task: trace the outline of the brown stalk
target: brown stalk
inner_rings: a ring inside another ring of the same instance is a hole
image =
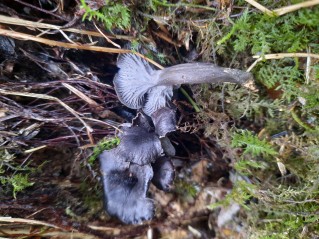
[[[87,50],[100,52],[111,53],[116,53],[120,54],[129,53],[133,53],[139,56],[148,61],[154,65],[160,68],[164,68],[161,65],[150,59],[141,54],[136,52],[132,52],[131,50],[127,49],[123,49],[111,48],[95,46],[76,44],[67,43],[56,41],[27,34],[19,32],[4,29],[0,29],[0,35],[2,35],[14,38],[20,40],[29,40],[41,43],[52,46],[56,46],[61,47],[74,49]]]

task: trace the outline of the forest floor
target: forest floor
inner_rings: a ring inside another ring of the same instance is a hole
[[[0,4],[0,237],[9,238],[236,238],[319,238],[319,24],[319,1],[280,0],[276,1],[261,0],[257,2],[253,0],[172,1],[152,0],[147,1],[61,0],[3,0]],[[103,191],[98,162],[95,157],[104,141],[118,135],[117,126],[128,121],[136,112],[121,105],[113,88],[113,78],[117,71],[116,63],[118,54],[141,52],[156,68],[194,61],[210,62],[218,65],[253,72],[256,91],[235,84],[182,86],[175,94],[173,103],[177,108],[177,131],[169,136],[176,149],[176,154],[173,158],[176,174],[173,189],[167,194],[151,186],[149,193],[156,203],[155,219],[139,225],[126,225],[106,213],[103,207]]]

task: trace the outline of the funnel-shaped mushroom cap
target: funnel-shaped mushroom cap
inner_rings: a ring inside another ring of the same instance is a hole
[[[114,86],[118,97],[121,102],[128,107],[134,109],[139,109],[143,107],[145,103],[145,94],[153,87],[157,84],[156,79],[158,77],[153,76],[156,72],[145,60],[138,56],[134,54],[123,54],[119,56],[117,63],[119,70],[114,79]]]
[[[161,108],[154,112],[151,116],[152,119],[155,127],[155,131],[159,137],[165,137],[166,135],[167,134],[176,130],[176,110],[171,108],[165,107],[163,108]]]
[[[152,200],[145,197],[148,190],[150,181],[153,176],[153,172],[150,165],[141,166],[127,163],[125,159],[117,156],[114,150],[110,150],[108,151],[104,151],[100,156],[100,164],[103,182],[106,209],[109,214],[118,218],[123,222],[129,224],[135,224],[143,222],[143,221],[152,219],[154,215],[154,205]]]
[[[119,136],[120,140],[120,144],[115,148],[116,154],[123,158],[127,161],[140,165],[145,165],[155,161],[163,152],[160,140],[155,133],[149,132],[144,128],[142,127],[133,126],[133,127],[123,129],[123,134]]]
[[[172,185],[175,175],[175,170],[172,162],[170,158],[166,157],[161,157],[156,160],[156,162],[152,165],[154,172],[154,176],[152,180],[152,183],[159,189],[165,191],[169,191]]]

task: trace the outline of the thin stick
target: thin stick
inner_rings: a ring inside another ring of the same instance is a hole
[[[201,111],[199,107],[197,105],[185,90],[184,88],[183,90],[182,86],[180,89],[183,94],[188,100],[193,107],[196,113],[199,113]]]
[[[309,0],[311,1],[307,1],[292,5],[280,8],[273,10],[274,13],[279,16],[283,15],[287,13],[295,11],[300,9],[303,8],[314,6],[319,4],[319,0]]]
[[[111,53],[122,53],[120,54],[129,53],[133,53],[139,56],[153,64],[161,69],[163,69],[163,67],[159,64],[143,55],[137,52],[132,51],[128,49],[123,49],[111,48],[95,46],[85,45],[80,45],[62,42],[46,39],[47,38],[36,37],[32,35],[27,34],[13,31],[10,30],[0,29],[0,35],[8,36],[19,40],[29,40],[41,43],[52,46],[64,47],[65,48],[78,49],[85,50],[102,52]]]
[[[280,8],[274,9],[275,10],[270,10],[257,2],[254,0],[244,0],[249,3],[258,9],[262,12],[265,13],[270,16],[281,16],[288,13],[304,8],[314,6],[319,4],[319,0],[311,0],[296,4]]]
[[[247,72],[249,72],[255,67],[257,63],[263,60],[276,59],[290,58],[297,57],[306,57],[307,59],[314,58],[319,59],[319,55],[318,54],[308,53],[278,53],[274,54],[267,54],[263,56],[255,55],[252,57],[256,59],[252,64],[247,70]]]
[[[47,95],[42,94],[30,93],[26,93],[11,91],[0,89],[0,94],[8,95],[12,95],[28,97],[43,99],[52,100],[57,102],[61,105],[72,114],[84,125],[88,132],[93,132],[93,129],[83,121],[77,112],[63,102],[59,99],[58,98]]]
[[[24,151],[24,153],[28,154],[29,153],[35,152],[36,151],[47,147],[47,145],[44,145],[34,148],[29,149]]]
[[[90,98],[88,97],[80,91],[72,86],[66,83],[62,83],[63,87],[64,86],[80,98],[87,102],[89,104],[97,107],[99,106],[97,102],[96,102]]]
[[[131,51],[127,49],[119,49],[103,47],[85,45],[81,45],[62,42],[46,39],[47,38],[36,37],[32,35],[27,34],[8,30],[2,29],[0,29],[0,35],[8,36],[16,39],[23,40],[30,40],[48,45],[53,46],[57,46],[66,48],[77,49],[87,50],[103,52],[112,53],[130,53]]]
[[[149,58],[148,58],[141,54],[137,52],[131,52],[133,53],[148,61],[159,68],[159,69],[163,69],[165,68],[158,63]]]
[[[18,223],[25,223],[35,225],[41,225],[55,228],[60,229],[64,229],[53,224],[48,223],[36,220],[28,219],[19,218],[5,217],[0,217],[0,222]]]
[[[99,120],[92,118],[83,117],[84,119],[89,120],[95,122],[96,122],[112,127],[122,133],[123,131],[114,124],[108,123],[109,122]]]
[[[265,13],[270,16],[274,16],[274,12],[270,11],[270,10],[254,0],[244,0],[247,2],[252,5],[258,9],[262,12]]]
[[[105,35],[96,25],[94,22],[93,23],[95,27],[99,32],[99,34],[100,32],[105,39],[106,39],[106,41],[110,43],[114,46],[118,48],[121,48],[121,46],[111,40],[110,39],[110,38]]]
[[[309,84],[310,78],[310,73],[311,61],[311,57],[307,57],[306,66],[305,76],[306,78],[306,84]],[[307,52],[310,53],[310,48],[309,49],[308,47]]]
[[[104,37],[103,35],[98,32],[92,31],[82,30],[74,28],[64,28],[62,27],[64,26],[59,26],[51,24],[43,23],[39,22],[35,22],[27,20],[11,17],[0,15],[0,22],[6,24],[21,26],[25,27],[38,28],[56,30],[62,29],[63,28],[63,31],[68,32],[70,32],[84,35],[88,35],[98,37]],[[113,39],[121,39],[130,41],[135,39],[136,38],[130,36],[116,35],[106,35],[108,38]]]
[[[256,59],[246,71],[249,72],[253,69],[260,60],[260,58],[259,58],[257,59]]]
[[[291,57],[289,58],[298,57],[309,57],[319,59],[319,54],[307,53],[277,53],[273,54],[267,54],[263,56],[255,55],[252,57],[259,60],[259,61],[265,59],[279,59],[286,58]]]
[[[60,29],[58,31],[60,32],[65,39],[71,43],[78,45],[79,44],[73,41]]]

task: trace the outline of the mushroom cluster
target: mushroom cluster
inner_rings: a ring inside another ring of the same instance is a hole
[[[139,113],[131,124],[122,127],[122,131],[119,135],[120,143],[116,148],[110,150],[106,150],[99,156],[104,188],[105,202],[106,209],[110,215],[115,216],[125,223],[130,224],[136,224],[152,218],[154,214],[154,201],[146,196],[151,181],[159,189],[165,191],[169,191],[173,181],[175,172],[172,161],[169,156],[165,155],[165,151],[169,151],[170,141],[166,141],[164,136],[161,140],[147,118],[144,114]],[[163,111],[159,113],[159,117],[164,117],[162,114],[167,112]]]
[[[168,137],[169,133],[176,130],[176,111],[171,101],[173,94],[173,90],[179,88],[181,84],[217,83],[228,82],[245,85],[252,79],[251,74],[240,70],[220,67],[209,63],[189,63],[177,65],[160,70],[156,70],[145,60],[134,54],[124,54],[119,56],[117,64],[119,70],[114,79],[114,87],[120,101],[129,108],[140,110],[133,122],[122,127],[122,131],[119,136],[121,142],[116,148],[104,151],[100,156],[100,164],[103,180],[106,210],[110,215],[115,216],[125,223],[134,224],[149,220],[154,216],[154,201],[146,196],[151,181],[160,190],[169,191],[173,183],[175,172],[171,157],[175,155],[175,150]]]

